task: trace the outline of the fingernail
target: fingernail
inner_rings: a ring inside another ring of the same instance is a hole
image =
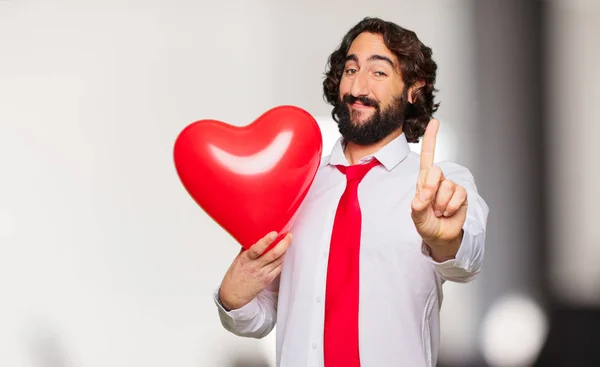
[[[269,237],[271,240],[275,240],[277,237],[277,233],[275,232],[271,232],[269,236]]]
[[[436,216],[436,217],[440,217],[442,216],[442,212],[438,210],[435,210],[434,213]]]
[[[446,211],[442,214],[446,217],[449,216],[449,212],[447,211]]]

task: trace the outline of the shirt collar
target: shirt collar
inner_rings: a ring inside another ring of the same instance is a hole
[[[358,163],[360,164],[368,162],[375,158],[389,171],[390,171],[406,158],[410,152],[410,148],[407,141],[404,132],[387,144],[378,151],[361,159]],[[344,154],[344,142],[342,137],[340,137],[335,144],[329,156],[329,160],[323,163],[331,165],[339,165],[348,166],[349,164]]]

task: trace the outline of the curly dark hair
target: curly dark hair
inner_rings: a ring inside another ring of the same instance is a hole
[[[331,115],[335,121],[339,122],[339,108],[340,104],[339,85],[345,66],[347,53],[353,41],[359,34],[366,32],[382,35],[384,43],[388,49],[396,55],[400,63],[401,74],[407,89],[417,82],[424,82],[423,86],[414,90],[412,94],[412,104],[408,103],[402,127],[408,142],[418,142],[420,137],[424,134],[426,127],[433,115],[437,110],[440,104],[434,102],[434,92],[438,92],[434,87],[436,77],[437,65],[432,58],[432,50],[421,42],[414,32],[403,28],[394,23],[377,18],[366,17],[347,32],[338,48],[329,56],[327,65],[328,69],[323,82],[324,98],[328,103],[334,106]]]

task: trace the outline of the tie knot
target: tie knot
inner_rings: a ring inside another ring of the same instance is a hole
[[[340,171],[346,175],[348,181],[356,181],[360,182],[368,172],[372,168],[380,164],[376,159],[374,159],[368,163],[364,164],[359,164],[348,166],[343,166],[339,165],[337,166]]]

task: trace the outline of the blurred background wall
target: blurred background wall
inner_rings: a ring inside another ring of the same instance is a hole
[[[312,112],[321,125],[327,151],[338,136],[328,105],[323,102],[321,81],[327,58],[349,28],[365,16],[379,16],[415,31],[432,49],[439,66],[440,134],[436,159],[456,161],[469,167],[491,208],[485,267],[480,279],[467,285],[446,284],[442,318],[442,347],[439,366],[600,366],[597,348],[600,338],[600,233],[593,210],[599,207],[597,162],[600,149],[593,139],[600,134],[596,118],[598,112],[600,51],[598,46],[600,5],[595,0],[533,1],[522,0],[388,1],[278,1],[104,0],[0,0],[0,366],[64,367],[123,366],[198,366],[253,367],[274,366],[274,333],[260,341],[237,338],[221,328],[211,296],[239,249],[231,238],[193,203],[179,182],[172,163],[172,145],[177,134],[192,121],[210,117],[243,126],[274,105],[293,104]]]

